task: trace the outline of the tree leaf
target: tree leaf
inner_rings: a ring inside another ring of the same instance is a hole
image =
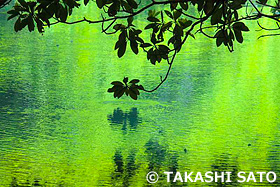
[[[119,36],[119,41],[123,42],[122,43],[126,41],[127,36],[127,32],[125,29],[124,32],[123,30]]]
[[[115,89],[114,96],[115,98],[119,98],[124,94],[125,90],[125,88],[120,88],[116,90]]]
[[[132,50],[135,54],[138,54],[138,43],[134,40],[130,40],[130,46]]]
[[[125,42],[121,44],[118,50],[118,57],[120,58],[124,55],[126,50],[127,43],[125,40]]]
[[[153,28],[158,24],[154,23],[150,23],[152,24],[148,24],[144,29],[146,30],[147,29]]]
[[[144,40],[143,39],[139,37],[135,37],[136,40],[141,43],[144,43]]]
[[[135,35],[138,35],[142,33],[143,32],[139,29],[134,31]]]
[[[234,29],[234,32],[236,40],[240,43],[243,43],[243,40],[242,31]]]
[[[137,100],[137,94],[131,89],[129,89],[129,94],[132,99]]]
[[[114,47],[115,50],[118,49],[123,42],[119,40],[118,40],[115,45],[115,49]]]
[[[28,17],[28,28],[29,32],[35,31],[34,30],[35,27],[34,22],[32,18],[31,15],[29,16]]]
[[[143,48],[150,47],[153,45],[149,43],[143,43],[139,46],[141,47],[145,47]]]
[[[138,6],[138,4],[133,0],[127,0],[128,4],[134,9],[136,9]]]
[[[133,21],[133,17],[132,16],[127,18],[128,26],[131,26]]]
[[[104,1],[106,0],[96,0],[96,1],[98,8],[100,8],[101,9],[104,5]]]
[[[190,20],[188,20],[184,18],[185,19],[180,19],[178,20],[182,28],[184,29],[192,25],[192,21]]]
[[[124,77],[123,82],[126,84],[128,81],[128,77]]]
[[[174,3],[170,3],[170,9],[172,10],[176,9],[176,8],[178,4],[178,2]]]
[[[19,11],[15,10],[10,10],[6,13],[11,14],[19,14]]]
[[[249,31],[249,28],[242,22],[237,22],[232,25],[233,29],[243,31]]]
[[[147,20],[151,22],[159,22],[161,21],[157,18],[153,17],[148,17]]]
[[[182,9],[187,10],[188,10],[188,2],[180,2],[180,5]]]
[[[216,44],[218,48],[224,41],[224,39],[223,30],[219,30],[215,35],[214,37],[216,38]]]
[[[20,29],[21,31],[21,21],[20,16],[15,23],[14,25],[14,29],[17,33]]]
[[[117,24],[113,26],[113,29],[117,30],[115,31],[122,29],[126,28],[125,27],[125,25],[121,24]]]
[[[27,7],[28,6],[26,2],[24,1],[26,0],[18,0],[18,1],[20,4],[21,5],[24,7]]]
[[[144,87],[141,85],[139,85],[138,88],[140,90],[144,90]]]
[[[11,14],[13,15],[9,16],[7,20],[9,20],[19,15],[15,14]]]
[[[88,4],[89,0],[84,0],[84,5],[86,6]]]
[[[114,1],[116,2],[112,3],[108,10],[108,15],[112,17],[115,16],[120,8],[120,3],[118,1]]]
[[[178,10],[180,11],[174,10],[173,13],[174,20],[176,20],[181,16],[182,12],[181,13],[182,9]]]
[[[220,8],[214,12],[211,18],[211,24],[214,25],[220,22],[222,17],[223,10],[224,9]]]
[[[114,81],[110,84],[117,86],[124,86],[124,84],[122,82],[118,81]]]
[[[163,45],[159,45],[158,47],[160,51],[167,53],[168,53],[169,49],[170,50],[168,46]]]
[[[164,10],[167,16],[171,18],[172,20],[173,18],[173,17],[172,13],[167,10]]]
[[[140,82],[140,80],[138,79],[134,79],[129,82],[130,83],[135,84]]]

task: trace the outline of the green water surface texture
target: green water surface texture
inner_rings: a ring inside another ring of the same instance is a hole
[[[151,94],[141,93],[139,100],[135,101],[129,98],[114,99],[112,94],[107,93],[111,81],[122,80],[124,76],[140,79],[145,88],[151,88],[159,83],[161,75],[165,74],[167,67],[166,62],[155,66],[148,62],[143,52],[136,56],[129,49],[123,58],[119,59],[114,48],[117,36],[106,36],[100,32],[100,25],[81,24],[73,25],[56,25],[46,31],[43,36],[37,33],[30,33],[26,30],[18,33],[13,32],[13,21],[7,22],[7,15],[0,13],[0,38],[0,126],[0,186],[54,186],[77,187],[106,186],[148,186],[145,175],[152,170],[158,172],[160,176],[158,183],[152,186],[168,186],[173,184],[166,182],[164,171],[182,172],[231,171],[233,176],[240,171],[273,171],[280,175],[279,96],[280,92],[279,38],[273,37],[256,40],[263,32],[255,32],[255,23],[249,25],[251,32],[245,34],[244,44],[235,44],[235,52],[230,54],[225,47],[216,48],[215,41],[198,35],[195,40],[190,38],[176,59],[168,81],[157,91]],[[233,183],[229,184],[213,183],[176,183],[176,185],[193,186],[250,186],[254,185],[277,186],[280,182],[280,176],[274,184],[264,183]],[[83,10],[86,15],[100,15],[90,9]],[[145,22],[145,16],[136,19],[140,24]]]

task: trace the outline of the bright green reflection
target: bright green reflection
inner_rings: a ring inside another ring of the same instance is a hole
[[[1,153],[0,166],[0,186],[16,185],[69,186],[147,186],[145,175],[152,170],[159,172],[168,171],[233,171],[274,171],[279,173],[279,137],[278,133],[279,115],[279,85],[280,69],[276,54],[280,53],[276,38],[256,39],[261,33],[252,32],[246,35],[245,44],[236,46],[236,51],[230,54],[225,48],[216,49],[214,41],[200,37],[195,40],[190,39],[183,51],[176,60],[171,75],[160,91],[150,94],[143,93],[137,102],[127,98],[117,100],[106,92],[112,80],[120,80],[125,76],[141,79],[143,85],[152,86],[157,84],[161,75],[165,73],[165,64],[154,66],[148,63],[144,53],[136,56],[130,52],[121,59],[117,58],[114,48],[115,37],[100,34],[100,27],[84,24],[70,26],[64,25],[53,27],[42,36],[25,32],[14,34],[11,22],[7,24],[3,15],[1,19],[0,86],[1,115],[0,148]],[[166,186],[166,179],[158,181],[158,186]],[[189,186],[202,186],[198,182]],[[216,186],[221,184],[210,184]]]

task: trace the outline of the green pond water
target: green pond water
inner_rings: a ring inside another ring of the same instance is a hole
[[[182,172],[231,171],[233,179],[238,171],[273,171],[280,175],[280,157],[279,117],[280,91],[279,38],[272,37],[256,40],[263,32],[254,32],[256,24],[249,24],[252,32],[245,34],[245,40],[242,45],[236,44],[234,53],[229,53],[225,47],[217,48],[214,41],[198,35],[196,40],[190,38],[176,59],[169,78],[159,90],[151,94],[141,93],[139,100],[135,101],[127,97],[115,99],[107,91],[112,80],[122,80],[124,76],[140,79],[145,88],[152,88],[160,82],[160,76],[166,73],[167,63],[162,63],[156,66],[151,65],[143,52],[136,56],[130,51],[120,60],[113,49],[117,36],[107,36],[100,33],[100,25],[79,24],[75,25],[56,25],[46,31],[43,36],[37,33],[30,33],[26,30],[18,33],[13,32],[13,22],[6,22],[7,15],[0,13],[0,113],[0,186],[64,186],[68,187],[107,186],[149,186],[145,175],[150,171],[157,171],[160,176],[158,183],[152,186],[182,185],[187,186],[250,186],[254,185],[275,186],[280,185],[280,178],[274,183],[231,183],[227,184],[215,183],[167,183],[164,171]],[[93,17],[99,13],[83,10],[85,14]],[[138,19],[139,24],[145,21],[144,17]]]

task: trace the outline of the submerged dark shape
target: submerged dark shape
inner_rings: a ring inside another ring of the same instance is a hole
[[[115,109],[112,115],[108,115],[108,121],[110,121],[111,125],[119,127],[119,125],[122,125],[121,129],[125,134],[127,131],[127,129],[134,130],[137,128],[138,124],[142,122],[142,119],[138,116],[138,112],[137,108],[131,108],[129,112],[124,112],[120,109],[119,108]]]
[[[124,158],[122,153],[120,150],[116,150],[115,154],[113,159],[115,164],[115,170],[112,174],[112,178],[111,180],[112,186],[117,186],[117,184],[121,182],[122,186],[130,186],[130,184],[132,177],[136,174],[136,170],[137,170],[139,166],[135,163],[136,161],[136,151],[134,150],[130,150],[128,155],[126,159]]]

